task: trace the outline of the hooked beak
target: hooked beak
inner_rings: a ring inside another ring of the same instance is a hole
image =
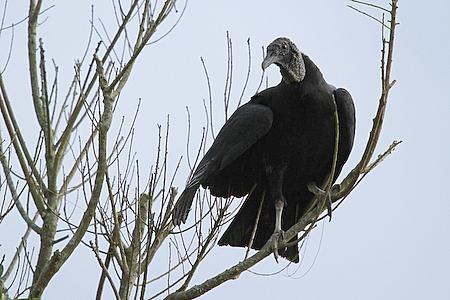
[[[273,63],[277,61],[277,56],[275,51],[268,51],[265,58],[264,59],[261,65],[263,71]]]

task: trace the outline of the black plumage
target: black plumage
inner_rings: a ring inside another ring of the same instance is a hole
[[[276,253],[277,242],[283,230],[287,230],[301,218],[314,195],[307,190],[307,183],[312,182],[321,185],[330,173],[335,142],[334,95],[339,117],[339,141],[338,156],[334,178],[338,176],[351,151],[353,144],[355,129],[355,111],[351,96],[344,88],[337,89],[325,81],[318,67],[287,38],[278,38],[267,47],[267,55],[262,65],[264,69],[273,63],[279,66],[283,80],[276,86],[265,90],[253,96],[249,102],[238,108],[221,129],[214,142],[197,167],[175,206],[173,214],[173,224],[178,225],[185,222],[195,194],[200,185],[209,189],[212,195],[220,197],[239,196],[250,194],[219,241],[219,245],[226,245],[242,247],[248,246],[260,205],[263,200],[256,232],[252,245],[254,249],[261,249],[266,242],[272,239]],[[280,255],[294,262],[298,262],[298,246],[294,245],[286,249],[280,249]]]

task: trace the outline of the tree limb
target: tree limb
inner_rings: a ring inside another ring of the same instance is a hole
[[[81,241],[92,219],[99,200],[107,167],[107,134],[111,124],[112,118],[113,103],[114,101],[111,97],[111,92],[108,88],[101,61],[96,56],[97,70],[99,81],[103,94],[103,111],[99,123],[98,162],[94,186],[88,205],[78,226],[72,237],[61,252],[56,251],[46,265],[46,267],[35,282],[30,292],[30,297],[40,297],[46,286],[63,264],[70,256]]]

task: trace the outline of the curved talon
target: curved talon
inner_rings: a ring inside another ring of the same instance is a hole
[[[319,196],[325,194],[326,192],[320,188],[313,182],[309,182],[308,184],[307,182],[307,187],[310,192],[317,196]]]
[[[341,190],[341,184],[337,183],[338,184],[334,184],[331,189],[331,193],[334,194],[339,193]]]
[[[268,241],[268,243],[270,243],[275,260],[278,264],[278,259],[279,255],[278,250],[279,249],[278,246],[279,243],[284,241],[284,231],[282,230],[280,231],[278,231],[274,232]]]
[[[314,182],[311,182],[307,184],[307,186],[308,190],[315,195],[319,197],[325,197],[324,199],[327,210],[327,214],[329,217],[329,221],[331,221],[332,215],[332,199],[331,194],[335,188],[335,186],[340,189],[340,185],[337,185],[333,186],[330,192],[323,190],[317,186]]]
[[[332,218],[332,214],[333,208],[332,210],[332,205],[331,190],[326,196],[325,202],[327,210],[327,214],[329,217],[329,221],[330,223]]]

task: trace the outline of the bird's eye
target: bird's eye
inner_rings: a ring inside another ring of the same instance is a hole
[[[286,44],[282,44],[282,49],[285,50],[287,49],[287,45]]]

